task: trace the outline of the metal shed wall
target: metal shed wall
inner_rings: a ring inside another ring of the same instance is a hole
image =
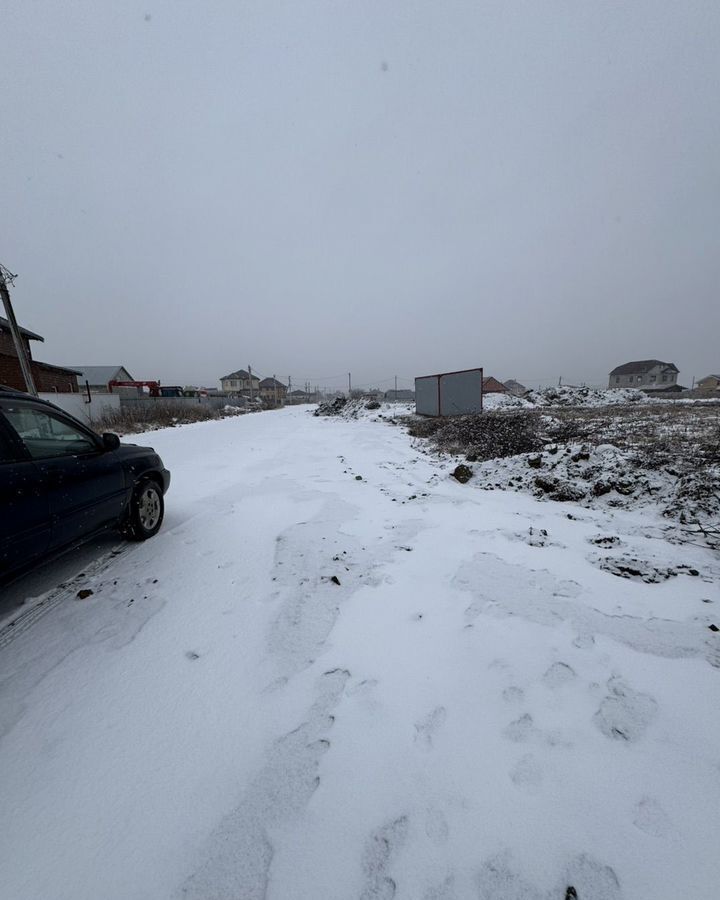
[[[435,416],[439,416],[439,405],[438,376],[428,376],[415,379],[415,388],[416,412],[421,415]]]
[[[416,378],[416,412],[421,415],[436,416],[448,416],[478,413],[482,412],[483,378],[483,368],[472,369]]]

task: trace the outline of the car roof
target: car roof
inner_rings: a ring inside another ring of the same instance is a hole
[[[48,407],[54,410],[60,409],[50,402],[44,399],[8,386],[0,385],[0,400],[7,399],[29,401]],[[59,411],[64,412],[61,408]]]
[[[8,386],[0,385],[0,395],[19,398],[22,399],[39,399],[30,394]]]

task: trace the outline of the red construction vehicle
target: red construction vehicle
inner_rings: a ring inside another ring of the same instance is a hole
[[[122,381],[112,380],[108,383],[109,391],[112,392],[114,387],[121,387],[148,388],[150,397],[161,397],[160,384],[158,381]]]

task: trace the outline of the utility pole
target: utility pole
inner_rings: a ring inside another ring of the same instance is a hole
[[[292,403],[292,378],[289,374],[288,379],[288,386],[287,399],[288,403]]]
[[[0,264],[0,290],[7,319],[9,323],[21,370],[28,393],[37,396],[37,391],[33,379],[31,367],[13,309],[7,284],[9,281],[12,285],[15,276]]]
[[[274,404],[276,408],[278,404],[277,401],[278,394],[277,396],[277,383],[275,374],[273,374],[274,399]]]
[[[351,399],[352,390],[351,377],[351,373],[348,373],[348,399]]]
[[[398,400],[397,395],[397,374],[394,379],[395,388],[394,395],[394,400],[396,404]]]
[[[252,371],[251,366],[249,365],[248,366],[249,382],[250,398],[251,403],[253,399]]]

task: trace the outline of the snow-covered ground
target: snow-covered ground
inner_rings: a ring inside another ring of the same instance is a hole
[[[564,900],[571,885],[580,900],[673,900],[716,897],[720,836],[720,636],[708,627],[717,621],[719,563],[706,548],[669,544],[656,513],[543,502],[523,493],[481,490],[479,477],[462,486],[448,475],[452,465],[415,449],[404,428],[373,419],[316,418],[302,407],[157,431],[147,436],[173,473],[164,530],[150,542],[107,555],[49,601],[0,633],[1,896],[18,900],[157,900],[161,898],[305,900],[465,900]],[[600,561],[640,557],[676,574],[657,583],[615,576]],[[87,599],[74,599],[80,586],[94,591]]]

